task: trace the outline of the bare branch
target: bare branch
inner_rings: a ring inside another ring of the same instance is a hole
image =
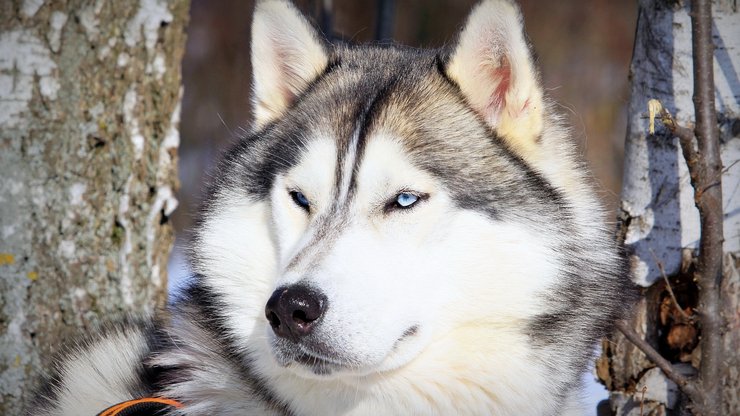
[[[679,373],[671,363],[667,360],[656,350],[631,328],[627,322],[621,320],[616,322],[616,326],[625,337],[647,356],[647,358],[655,364],[664,373],[666,377],[674,382],[684,394],[686,394],[693,403],[703,403],[701,391],[697,387],[696,383]]]
[[[650,252],[659,269],[660,273],[663,278],[670,296],[676,308],[682,316],[687,322],[691,322],[691,317],[686,313],[680,305],[673,291],[670,283],[665,271],[664,265],[658,258],[652,249],[650,249]]]
[[[682,152],[687,164],[692,182],[696,180],[696,176],[698,173],[696,167],[698,155],[697,155],[694,132],[690,129],[682,126],[678,124],[667,109],[663,108],[661,112],[661,120],[666,127],[670,130],[672,134],[678,138]]]
[[[691,13],[694,77],[694,102],[696,121],[695,133],[698,148],[696,164],[694,168],[696,178],[692,173],[692,184],[695,190],[695,202],[700,214],[701,232],[696,277],[699,288],[699,314],[701,326],[701,366],[699,375],[704,401],[701,406],[706,416],[720,416],[722,407],[721,382],[720,376],[722,357],[722,320],[720,312],[720,291],[722,276],[722,260],[723,224],[721,174],[722,169],[720,155],[719,136],[715,106],[715,92],[713,74],[713,53],[711,0],[694,0],[691,4]]]
[[[673,117],[669,110],[665,108],[659,100],[655,99],[651,99],[648,103],[649,117],[649,130],[650,134],[654,134],[654,119],[659,119],[672,135],[678,138],[683,155],[688,167],[690,174],[692,186],[694,185],[698,175],[697,164],[698,155],[696,149],[694,132],[690,129],[680,125]]]

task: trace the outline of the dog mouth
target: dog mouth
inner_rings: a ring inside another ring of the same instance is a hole
[[[405,339],[413,337],[419,332],[419,326],[417,325],[412,325],[404,331],[402,335],[399,338],[394,346],[394,349],[400,343],[404,341]]]
[[[336,372],[348,372],[368,375],[379,370],[384,366],[380,363],[372,364],[357,362],[343,356],[328,345],[314,342],[310,343],[289,341],[284,339],[275,339],[272,344],[273,353],[279,364],[284,367],[291,367],[312,373],[318,376],[328,376]],[[416,337],[419,331],[419,325],[412,325],[403,332],[393,344],[384,360],[394,356],[407,342]]]
[[[316,375],[325,376],[339,370],[351,367],[350,363],[344,363],[337,358],[332,357],[338,356],[323,346],[319,352],[302,343],[287,342],[284,340],[276,340],[272,347],[273,353],[279,364],[284,367],[294,366],[305,369]]]
[[[325,358],[312,354],[304,352],[300,352],[292,358],[292,361],[309,369],[313,374],[323,376],[328,375],[335,371],[342,369],[344,366]]]

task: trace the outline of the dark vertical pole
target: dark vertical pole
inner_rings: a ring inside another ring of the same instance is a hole
[[[390,43],[393,38],[393,28],[394,0],[377,0],[377,7],[376,34],[376,40],[382,43]]]
[[[320,25],[321,30],[329,41],[333,41],[333,31],[332,6],[333,0],[321,0],[320,8]]]
[[[720,292],[722,278],[723,236],[723,214],[721,181],[722,171],[717,117],[715,107],[715,90],[713,76],[712,4],[711,0],[692,0],[691,5],[694,75],[694,100],[696,123],[695,131],[699,157],[696,178],[692,177],[695,189],[695,201],[700,213],[701,230],[696,280],[699,286],[699,312],[702,332],[700,341],[701,355],[700,382],[704,393],[703,416],[720,416],[722,407],[722,385],[720,376],[723,363],[722,350],[723,319],[721,315]]]

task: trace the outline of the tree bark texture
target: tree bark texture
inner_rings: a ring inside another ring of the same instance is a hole
[[[677,370],[689,377],[695,376],[701,364],[701,350],[698,346],[702,331],[697,318],[701,311],[696,283],[693,279],[697,268],[696,255],[700,234],[699,214],[695,204],[691,179],[677,138],[657,122],[655,134],[648,133],[647,101],[657,98],[681,126],[694,130],[695,117],[692,96],[694,92],[690,3],[665,0],[640,0],[636,37],[630,74],[632,85],[625,155],[625,166],[619,234],[625,241],[635,280],[643,289],[645,296],[637,306],[631,324],[638,334],[676,366]],[[714,98],[718,116],[722,165],[722,205],[724,212],[723,276],[720,320],[723,354],[722,370],[716,376],[723,394],[723,414],[740,414],[740,307],[740,282],[738,272],[740,261],[740,94],[740,18],[735,1],[715,0],[713,4],[712,41],[714,45],[714,61],[713,74],[716,87]],[[640,403],[645,415],[686,414],[686,401],[672,382],[630,342],[618,333],[603,344],[603,353],[597,364],[597,374],[611,392],[611,406],[616,415],[641,415]]]
[[[188,7],[188,0],[143,0],[135,1],[89,0],[13,0],[0,3],[0,414],[20,414],[40,374],[49,366],[51,357],[70,341],[105,321],[129,314],[149,313],[166,302],[166,266],[174,235],[167,218],[178,205],[173,193],[177,185],[176,158],[181,90],[180,62],[183,54]]]

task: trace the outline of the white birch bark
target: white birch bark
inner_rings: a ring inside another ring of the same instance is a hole
[[[621,232],[624,237],[636,283],[643,287],[646,296],[637,307],[634,320],[635,329],[657,348],[661,347],[661,338],[666,336],[659,324],[660,301],[665,298],[665,285],[657,263],[662,263],[668,276],[686,275],[699,240],[699,215],[694,203],[694,192],[678,141],[657,120],[655,135],[648,133],[647,101],[658,98],[682,126],[694,128],[692,43],[689,4],[663,0],[641,0],[631,72],[632,90],[625,153],[625,167],[622,193]],[[714,75],[716,87],[716,102],[720,127],[722,159],[725,169],[723,173],[725,277],[723,300],[729,333],[726,337],[727,372],[717,376],[725,378],[725,414],[740,414],[737,394],[740,386],[740,317],[737,267],[740,254],[740,110],[740,16],[735,0],[715,0],[713,5]],[[655,366],[617,333],[611,343],[605,343],[605,352],[597,365],[599,376],[611,391],[612,408],[619,415],[640,415],[641,388],[647,386],[644,414],[678,414],[684,405],[672,382],[667,380],[658,369],[645,371]],[[698,363],[698,353],[681,366],[690,374]]]
[[[14,0],[0,3],[0,414],[20,414],[36,380],[61,345],[104,321],[130,313],[147,313],[166,302],[166,264],[174,235],[167,219],[178,204],[173,193],[176,186],[176,153],[179,142],[180,67],[188,9],[187,0],[140,0],[135,2],[106,0]]]

